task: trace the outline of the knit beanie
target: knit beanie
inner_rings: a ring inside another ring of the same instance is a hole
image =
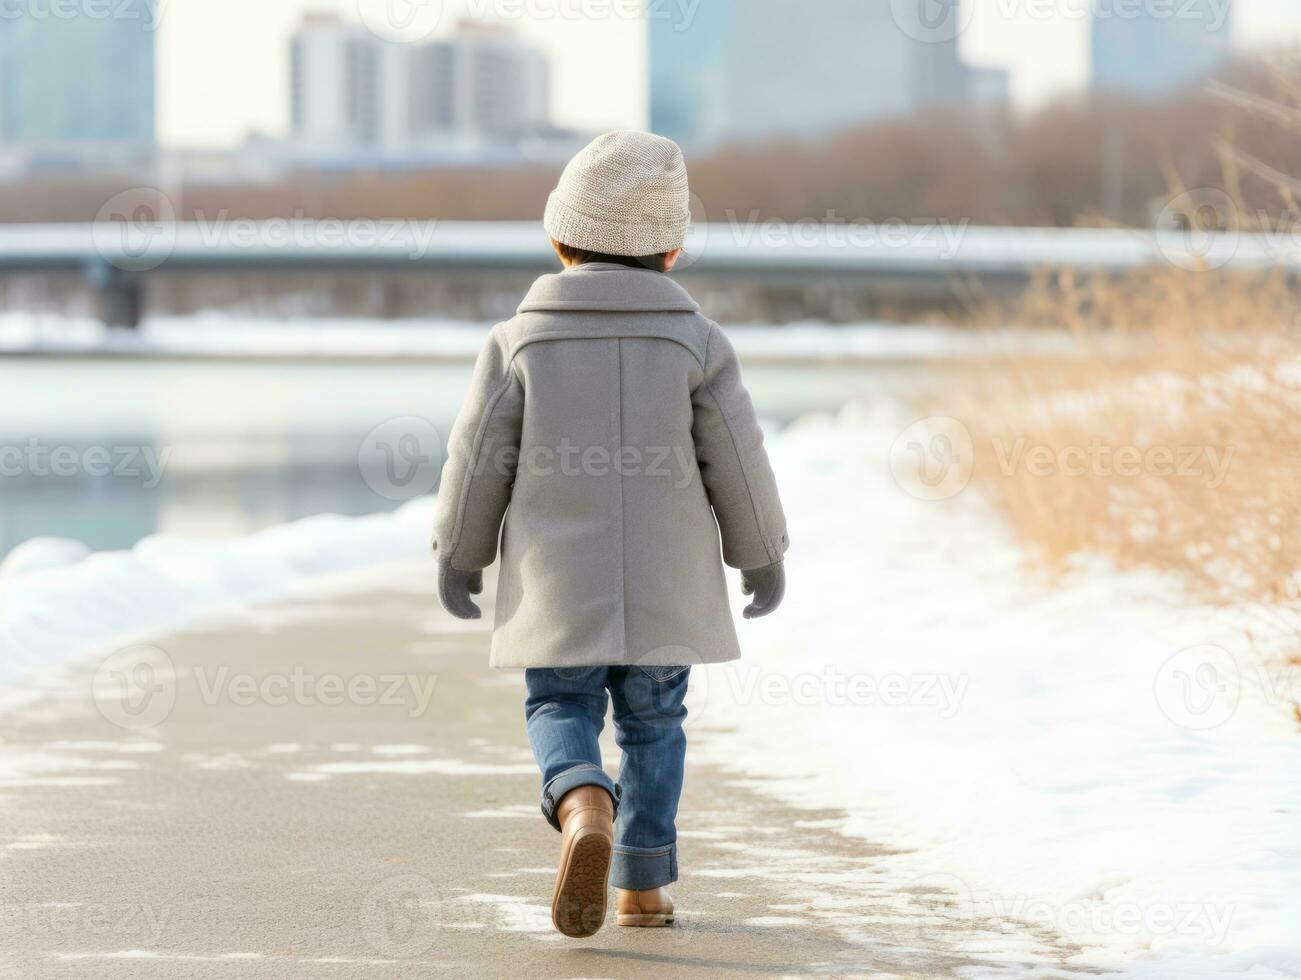
[[[569,161],[547,203],[543,225],[553,239],[575,248],[612,255],[641,256],[666,252],[683,247],[690,218],[690,209],[687,173],[680,147],[665,137],[633,131],[614,131],[599,136]]]

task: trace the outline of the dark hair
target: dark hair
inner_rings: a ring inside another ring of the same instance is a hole
[[[575,265],[580,265],[592,262],[614,263],[634,268],[643,268],[664,273],[668,252],[642,256],[631,256],[615,255],[585,250],[553,240],[557,252],[567,261]]]

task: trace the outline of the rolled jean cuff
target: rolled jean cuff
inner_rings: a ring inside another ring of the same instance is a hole
[[[561,800],[570,790],[583,785],[597,785],[607,790],[613,799],[616,812],[618,808],[619,791],[613,780],[600,767],[590,763],[585,763],[573,767],[558,774],[544,785],[541,800],[542,813],[549,823],[558,831],[562,829],[555,815],[556,808]]]
[[[678,877],[676,846],[676,842],[659,847],[644,848],[616,845],[613,849],[609,881],[616,887],[631,890],[649,890],[675,882]]]

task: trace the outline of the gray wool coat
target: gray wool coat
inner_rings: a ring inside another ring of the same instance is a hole
[[[788,545],[784,515],[756,416],[730,341],[678,284],[664,274],[612,264],[591,263],[538,279],[513,318],[494,327],[479,357],[468,394],[450,436],[438,499],[434,547],[456,569],[471,571],[489,566],[501,549],[491,660],[494,667],[701,664],[740,657],[719,554],[733,568],[752,569],[780,561]]]

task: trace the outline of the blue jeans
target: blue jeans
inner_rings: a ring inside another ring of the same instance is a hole
[[[683,779],[686,740],[682,727],[687,712],[683,703],[688,684],[690,667],[601,666],[569,668],[529,668],[525,673],[527,692],[525,711],[529,739],[543,779],[542,813],[558,831],[555,809],[563,795],[578,785],[596,785],[605,788],[616,801],[615,837],[610,876],[616,888],[650,890],[677,880],[675,820]],[[598,737],[603,728],[607,704],[612,698],[616,741],[622,752],[617,786],[602,769]]]

